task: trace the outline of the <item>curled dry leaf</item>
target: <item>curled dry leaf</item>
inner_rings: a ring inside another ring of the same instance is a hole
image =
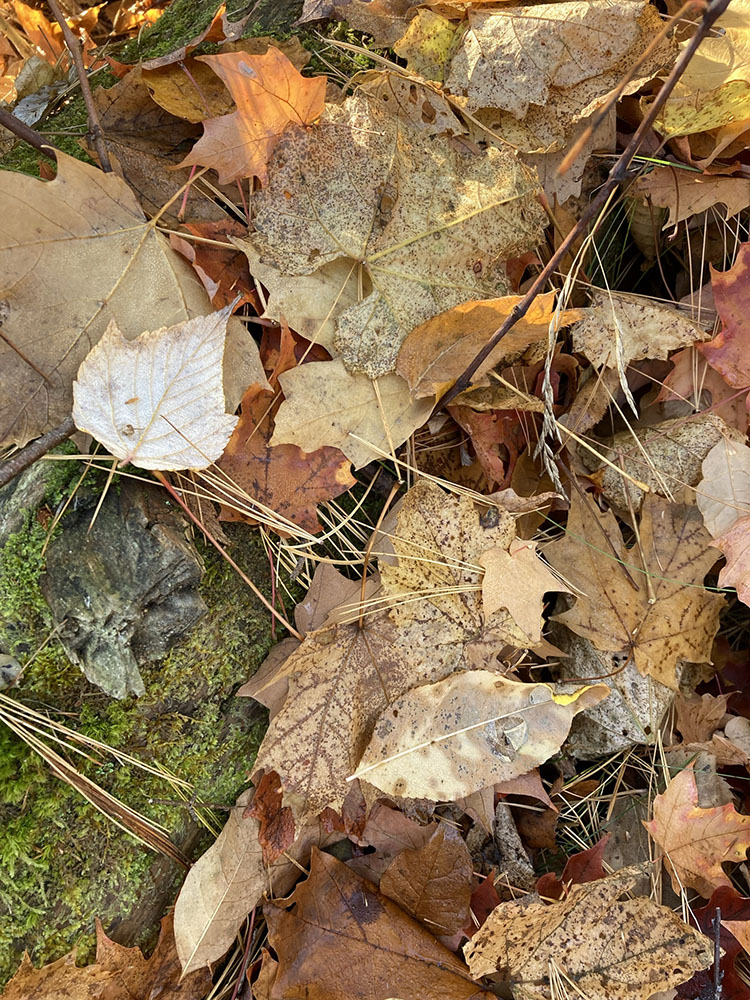
[[[292,62],[275,46],[262,55],[251,55],[244,52],[223,53],[197,57],[206,64],[223,80],[238,109],[231,114],[205,120],[203,135],[181,165],[202,164],[216,169],[222,184],[242,178],[256,176],[265,182],[267,161],[285,129],[292,124],[307,125],[316,120],[324,110],[326,77],[303,78]]]
[[[529,171],[518,163],[510,150],[489,149],[477,154],[461,152],[445,139],[425,136],[420,129],[388,112],[387,105],[357,94],[340,106],[328,106],[320,123],[311,129],[292,128],[285,133],[269,165],[269,185],[253,195],[254,232],[247,238],[254,255],[289,278],[309,276],[337,261],[338,289],[327,272],[319,290],[336,325],[333,346],[351,372],[377,377],[393,372],[400,343],[419,323],[468,299],[501,295],[509,290],[503,261],[533,248],[542,237],[545,216],[533,197],[536,183]],[[355,276],[359,301],[343,309],[337,297]]]
[[[707,900],[715,888],[732,885],[722,868],[724,862],[743,862],[750,847],[750,817],[737,813],[731,802],[709,808],[699,807],[694,767],[690,764],[668,783],[666,791],[655,798],[653,808],[653,819],[643,824],[663,852],[665,865],[670,873],[675,892],[679,893],[683,886],[694,888]]]
[[[221,456],[238,419],[226,413],[221,372],[230,306],[221,311],[143,334],[132,340],[125,340],[114,320],[80,366],[73,388],[73,418],[78,428],[94,436],[116,457],[143,469],[163,470],[204,469]]]
[[[671,503],[649,494],[644,501],[640,527],[640,544],[644,565],[637,547],[626,548],[613,513],[602,514],[591,501],[586,507],[578,496],[573,498],[565,536],[546,547],[545,554],[552,566],[579,592],[573,607],[555,618],[577,634],[591,640],[598,650],[610,652],[626,651],[642,675],[651,676],[675,690],[677,660],[709,663],[723,598],[702,588],[704,577],[717,559],[699,513],[695,506]]]
[[[712,272],[711,284],[716,308],[724,326],[715,338],[700,348],[710,365],[734,388],[745,388],[750,386],[750,353],[746,332],[747,317],[750,306],[750,281],[748,277],[750,265],[750,242],[740,245],[733,267],[724,272]]]
[[[653,205],[668,208],[669,216],[663,228],[671,228],[694,215],[704,212],[720,204],[726,206],[726,217],[731,218],[750,204],[750,180],[740,177],[713,176],[670,167],[659,167],[638,178],[633,185],[633,190],[650,199]]]
[[[610,689],[602,684],[580,688],[574,695],[556,695],[548,684],[523,684],[484,670],[457,672],[444,680],[416,687],[390,705],[375,723],[373,736],[355,774],[390,795],[448,801],[467,796],[479,789],[524,774],[556,754],[565,739],[574,715],[606,697]]]
[[[53,427],[71,413],[72,383],[82,361],[113,319],[128,340],[155,326],[170,326],[205,313],[209,307],[207,297],[188,264],[175,255],[153,223],[148,223],[127,184],[114,173],[106,174],[58,151],[58,175],[48,183],[13,171],[0,171],[0,194],[6,207],[0,219],[0,271],[4,279],[3,332],[0,349],[3,391],[0,395],[0,444],[22,444]],[[253,377],[264,379],[253,340],[241,325],[230,333],[227,348],[227,395],[232,409]]]
[[[309,875],[286,902],[264,907],[271,945],[278,955],[279,966],[272,995],[283,996],[303,995],[311,1000],[380,1000],[397,995],[416,1000],[491,1000],[491,995],[473,982],[464,964],[425,929],[367,881],[360,878],[345,865],[330,856],[314,850]]]
[[[713,959],[713,946],[709,939],[683,922],[674,912],[646,898],[620,899],[634,887],[643,871],[638,868],[625,868],[611,877],[572,887],[566,899],[551,905],[525,900],[501,903],[463,950],[473,976],[479,977],[497,973],[510,984],[515,1000],[552,1000],[558,993],[552,980],[552,970],[577,993],[591,1000],[642,1000],[687,981],[695,970],[709,968]]]
[[[573,326],[572,333],[575,350],[583,354],[597,367],[616,368],[622,372],[632,361],[647,358],[666,358],[670,352],[710,337],[686,316],[669,307],[658,304],[641,297],[594,289],[591,304],[585,311],[585,317]]]
[[[469,906],[472,889],[472,860],[465,842],[458,831],[442,822],[424,846],[414,850],[404,850],[394,858],[380,880],[380,891],[392,899],[406,912],[417,920],[435,935],[448,935],[464,927],[469,919]]]
[[[396,372],[403,377],[416,397],[442,395],[470,363],[521,300],[521,296],[507,296],[499,299],[465,302],[437,315],[414,329],[401,346],[396,364]],[[555,320],[554,291],[537,297],[527,313],[500,342],[478,369],[473,378],[473,384],[486,384],[485,374],[502,362],[507,365],[517,362],[529,347],[541,341],[547,342],[550,324]],[[570,312],[560,317],[560,327],[579,314]]]

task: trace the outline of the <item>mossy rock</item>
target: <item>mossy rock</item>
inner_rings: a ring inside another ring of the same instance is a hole
[[[269,614],[214,549],[197,544],[207,567],[200,590],[209,610],[188,637],[157,662],[140,665],[147,693],[142,698],[114,701],[88,683],[52,636],[55,625],[39,589],[50,517],[78,479],[81,466],[72,462],[52,462],[40,508],[30,511],[0,553],[0,647],[27,665],[18,689],[5,694],[73,729],[190,782],[194,790],[182,794],[165,781],[99,753],[95,762],[67,753],[80,772],[153,822],[160,823],[183,850],[195,858],[210,843],[211,835],[195,821],[198,813],[210,820],[217,833],[238,793],[244,787],[266,725],[265,713],[250,699],[236,699],[233,694],[265,657],[271,643]],[[0,726],[0,984],[10,978],[26,949],[36,965],[55,959],[77,944],[82,957],[92,955],[94,918],[98,917],[119,943],[149,945],[158,929],[158,919],[175,898],[185,871],[176,863],[152,852],[119,828],[51,772],[49,766],[4,724]],[[239,524],[232,533],[232,554],[248,575],[262,587],[267,583],[267,557],[255,531]]]

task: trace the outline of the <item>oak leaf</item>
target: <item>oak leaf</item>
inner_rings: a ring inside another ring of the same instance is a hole
[[[107,937],[98,918],[96,924],[97,947],[95,963],[82,967],[75,966],[75,952],[37,970],[32,967],[27,955],[13,978],[2,993],[3,1000],[88,1000],[93,997],[101,997],[105,1000],[150,1000],[158,995],[178,996],[183,1000],[202,1000],[211,986],[211,977],[208,971],[195,971],[183,978],[175,946],[172,916],[167,916],[162,919],[158,942],[150,958],[146,960],[138,947],[124,947]]]
[[[303,78],[291,61],[278,48],[272,47],[263,55],[249,55],[241,51],[196,57],[211,68],[223,81],[237,105],[237,111],[217,118],[208,118],[203,123],[204,135],[194,146],[190,154],[182,161],[182,165],[201,164],[217,170],[221,184],[256,175],[264,183],[267,176],[266,166],[273,150],[285,130],[292,124],[304,126],[314,122],[323,112],[327,77]]]
[[[231,306],[210,315],[188,320],[171,327],[145,332],[131,341],[124,338],[114,320],[81,364],[73,389],[73,418],[78,428],[92,435],[123,462],[147,469],[163,470],[202,469],[220,457],[238,419],[226,413],[222,381],[222,368],[227,324]]]
[[[390,454],[427,420],[435,402],[431,399],[412,401],[407,385],[399,376],[392,373],[374,381],[363,375],[353,375],[347,371],[341,358],[331,361],[304,365],[282,374],[279,379],[285,398],[277,412],[271,446],[290,444],[309,454],[323,447],[337,448],[349,458],[356,469]]]
[[[671,504],[649,493],[644,500],[640,526],[640,549],[646,566],[641,565],[638,548],[626,548],[614,514],[600,512],[592,503],[585,507],[579,497],[572,500],[566,535],[547,546],[544,556],[578,593],[574,606],[554,619],[591,642],[600,650],[610,652],[626,651],[642,675],[649,675],[669,687],[676,688],[675,670],[678,660],[708,662],[724,599],[701,588],[704,578],[715,562],[715,553],[696,506]]]
[[[12,443],[20,445],[59,424],[71,412],[73,380],[81,363],[113,318],[127,340],[159,325],[170,326],[206,313],[210,304],[190,266],[175,254],[153,223],[148,223],[126,183],[114,173],[108,174],[57,151],[58,175],[48,183],[13,171],[0,171],[0,198],[5,206],[0,219],[0,261],[3,338],[0,342],[0,367],[3,391],[0,395],[0,445]],[[242,325],[232,320],[228,339],[225,387],[229,409],[234,409],[249,382],[263,379],[255,343]]]
[[[671,876],[675,892],[679,893],[683,886],[694,888],[707,900],[719,886],[730,886],[731,882],[722,869],[722,863],[744,861],[750,845],[750,817],[737,813],[731,802],[709,808],[700,808],[694,769],[692,764],[671,779],[665,791],[655,798],[653,806],[653,819],[643,824],[664,854],[664,862]]]
[[[687,925],[674,912],[646,898],[619,899],[633,888],[643,872],[638,868],[626,868],[610,877],[572,887],[565,900],[548,905],[528,900],[501,903],[463,950],[473,976],[479,977],[498,973],[510,984],[515,1000],[551,1000],[558,994],[553,981],[553,969],[559,970],[554,978],[570,984],[588,1000],[647,1000],[652,994],[672,988],[687,980],[695,970],[708,968],[713,960],[713,947],[710,940]]]
[[[527,773],[557,752],[567,736],[573,716],[607,697],[609,689],[603,684],[581,687],[574,695],[557,695],[549,685],[520,683],[483,669],[455,673],[443,680],[416,687],[387,707],[375,724],[374,731],[354,776],[362,778],[389,795],[449,801],[470,795],[477,790]]]
[[[380,880],[380,891],[394,901],[435,935],[449,935],[466,925],[469,915],[469,906],[472,890],[472,860],[465,842],[453,827],[442,822],[424,846],[413,850],[404,850],[393,859]]]
[[[379,1000],[396,995],[416,1000],[490,1000],[491,995],[472,981],[464,964],[386,896],[334,858],[314,850],[308,878],[298,886],[289,900],[264,907],[271,945],[278,955],[279,966],[272,995],[293,996],[303,991],[307,1000]]]
[[[377,377],[392,373],[400,343],[419,323],[466,300],[497,296],[509,290],[503,261],[533,248],[543,236],[544,215],[533,197],[537,182],[509,149],[488,149],[479,153],[462,152],[445,138],[429,136],[370,97],[355,94],[339,106],[329,105],[319,123],[310,129],[291,128],[284,134],[269,164],[269,185],[253,195],[254,232],[247,237],[254,256],[291,279],[312,274],[338,261],[342,276],[337,290],[327,276],[320,289],[336,327],[333,346],[351,372]],[[359,301],[343,309],[337,295],[352,280],[356,276]]]
[[[281,896],[289,892],[299,876],[299,864],[306,864],[312,844],[322,846],[340,839],[340,835],[328,835],[317,822],[298,831],[295,841],[282,856],[269,866],[265,864],[259,836],[261,828],[257,819],[245,816],[245,812],[252,799],[252,789],[241,794],[217,840],[190,869],[176,902],[174,916],[174,930],[177,950],[184,975],[219,960],[230,947],[246,917],[266,892]]]

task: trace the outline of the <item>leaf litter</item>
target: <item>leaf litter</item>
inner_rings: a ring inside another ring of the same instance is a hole
[[[54,180],[0,173],[2,443],[17,448],[70,417],[124,468],[153,470],[214,536],[228,520],[260,533],[271,567],[270,605],[288,633],[237,693],[269,708],[268,730],[222,832],[190,869],[152,958],[120,949],[99,928],[96,962],[78,967],[72,953],[37,969],[26,959],[2,996],[151,996],[164,989],[198,999],[232,975],[236,997],[246,976],[257,997],[348,998],[586,998],[712,997],[716,941],[728,997],[750,996],[743,955],[750,939],[746,781],[750,734],[724,644],[746,654],[750,597],[747,399],[750,386],[747,140],[750,9],[732,0],[658,115],[648,150],[589,232],[519,318],[526,290],[578,219],[628,135],[638,126],[695,26],[670,21],[647,0],[542,5],[464,0],[306,0],[298,25],[331,20],[331,46],[352,72],[310,70],[305,39],[242,38],[221,17],[179,49],[136,66],[113,62],[121,82],[93,91],[116,168],[112,175],[57,151]],[[24,9],[9,47],[26,31],[52,65],[60,56]],[[517,321],[466,379],[465,371],[510,316]],[[339,46],[339,19],[358,33]],[[194,51],[207,32],[219,51]]]

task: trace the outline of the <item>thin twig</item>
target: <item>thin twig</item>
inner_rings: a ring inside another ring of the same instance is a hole
[[[17,452],[0,466],[0,488],[6,485],[13,479],[54,447],[60,444],[72,436],[76,429],[72,416],[67,416],[61,424],[47,432]]]
[[[451,387],[438,402],[436,411],[441,409],[468,387],[475,373],[501,340],[527,312],[574,243],[588,227],[590,222],[597,217],[611,195],[625,177],[629,166],[654,122],[661,108],[673,90],[699,46],[711,29],[714,23],[728,7],[730,0],[709,0],[695,34],[680,55],[628,145],[613,166],[607,179],[594,200],[590,202],[580,219],[560,245],[533,283],[524,297]]]
[[[0,107],[0,125],[36,149],[54,162],[55,157],[50,148],[57,148],[54,144],[44,138],[37,132],[21,121],[6,109]]]
[[[96,106],[94,102],[84,62],[81,44],[70,28],[56,0],[48,0],[48,5],[53,15],[60,26],[68,49],[74,62],[86,108],[91,139],[97,153],[101,168],[105,172],[111,172],[112,168]]]

